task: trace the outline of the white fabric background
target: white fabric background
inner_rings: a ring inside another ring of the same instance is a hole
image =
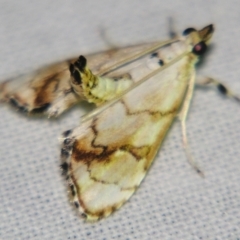
[[[240,239],[240,104],[221,96],[214,90],[196,89],[187,123],[190,145],[195,158],[204,171],[205,179],[200,178],[191,168],[186,160],[181,141],[181,131],[179,123],[175,122],[145,180],[131,200],[112,216],[94,224],[84,223],[78,216],[76,211],[68,202],[66,183],[60,175],[59,164],[59,151],[58,138],[61,132],[77,125],[83,110],[77,107],[57,120],[27,118],[5,105],[0,105],[0,240],[25,239],[92,239],[96,240],[123,239],[153,239],[168,240],[229,239],[233,240]],[[107,45],[100,33],[100,29],[105,29],[109,38],[118,46],[168,38],[167,18],[171,16],[176,20],[176,27],[180,32],[188,27],[200,28],[210,23],[214,23],[216,27],[211,50],[198,72],[202,75],[209,75],[221,80],[240,95],[240,35],[239,26],[240,20],[239,1],[195,0],[156,0],[140,1],[82,0],[34,1],[26,0],[18,1],[0,0],[0,76],[1,82],[6,78],[73,55],[87,53],[107,49]]]

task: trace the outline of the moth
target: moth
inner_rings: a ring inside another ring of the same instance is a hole
[[[72,106],[81,101],[87,101],[95,104],[97,108],[82,118],[79,126],[73,129],[65,131],[62,135],[61,151],[62,171],[69,183],[72,201],[82,216],[88,221],[95,221],[108,216],[121,207],[132,195],[138,187],[145,176],[157,153],[165,135],[178,113],[182,126],[184,145],[189,161],[200,174],[200,171],[191,159],[190,153],[188,149],[185,122],[191,99],[195,82],[195,65],[206,50],[214,30],[213,25],[209,25],[200,30],[189,28],[184,31],[182,35],[164,42],[158,42],[143,44],[127,47],[111,49],[107,51],[71,59],[48,66],[27,75],[5,81],[0,86],[0,100],[8,102],[22,112],[30,114],[38,113],[45,114],[51,117],[57,117]],[[202,84],[215,83],[221,92],[231,96],[231,92],[223,85],[212,79],[208,79]]]

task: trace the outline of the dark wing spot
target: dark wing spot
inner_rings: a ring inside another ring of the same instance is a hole
[[[158,63],[161,67],[162,66],[164,65],[164,61],[160,59],[159,59]]]
[[[71,186],[69,187],[71,191],[72,196],[74,197],[76,194],[75,190],[73,185],[69,185]]]
[[[72,132],[72,130],[67,130],[61,134],[65,137],[69,136]]]
[[[64,159],[69,157],[69,152],[65,149],[61,149],[61,157]]]
[[[10,98],[9,103],[14,107],[18,108],[19,107],[18,103],[14,98]]]
[[[153,52],[155,53],[152,53],[150,57],[152,58],[157,57],[158,57],[158,53],[157,52]]]
[[[75,201],[74,204],[76,208],[79,208],[79,203]]]
[[[50,106],[52,104],[48,103],[45,103],[45,104],[38,108],[33,109],[31,112],[32,113],[36,114],[45,112]]]
[[[225,95],[227,92],[227,90],[225,86],[221,84],[218,84],[217,89],[218,87],[219,92]]]
[[[87,219],[87,215],[85,213],[81,213],[81,217],[85,219]]]
[[[72,139],[70,138],[66,138],[63,143],[65,145],[67,145],[71,143]]]
[[[68,163],[64,162],[64,163],[60,165],[60,166],[62,170],[62,174],[65,175],[67,174],[68,170],[69,166],[68,168]]]
[[[21,112],[25,113],[29,111],[28,110],[27,107],[21,106],[16,99],[12,98],[11,97],[9,101],[10,105],[11,105]]]

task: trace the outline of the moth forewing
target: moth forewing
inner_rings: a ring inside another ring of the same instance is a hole
[[[155,52],[149,54],[130,63],[131,69],[124,73],[131,77],[136,84],[117,98],[113,102],[102,107],[84,119],[78,128],[63,133],[62,153],[61,155],[67,176],[70,180],[73,201],[80,212],[88,221],[94,221],[108,216],[129,199],[141,182],[150,166],[166,133],[183,102],[190,83],[194,84],[195,71],[194,66],[200,54],[204,52],[205,46],[204,40],[210,38],[205,34],[203,39],[197,30],[189,29],[185,31],[185,37],[181,37],[178,41],[161,47]],[[213,31],[212,24],[203,29],[210,35]],[[81,79],[86,77],[85,67],[80,70]],[[165,64],[169,64],[161,71],[154,71]],[[126,62],[121,70],[130,69]]]
[[[56,117],[58,116],[78,102],[84,100],[91,102],[91,100],[87,94],[87,91],[82,89],[85,86],[83,82],[80,84],[74,81],[69,70],[69,65],[75,63],[78,57],[46,66],[31,73],[22,75],[5,81],[0,84],[0,101],[8,102],[22,112],[32,114],[36,113],[41,114],[45,114],[51,117]],[[107,51],[88,55],[86,57],[88,61],[88,67],[95,73],[105,72],[115,64],[119,64],[123,59],[130,58],[140,52],[143,52],[147,49],[151,48],[154,50],[159,43],[147,43],[129,47],[111,49]],[[108,83],[104,81],[92,92],[97,91],[101,96],[109,87],[112,89],[112,98],[117,94],[127,88],[126,84],[122,81],[116,82],[116,80],[126,78],[122,72],[116,72],[112,74],[108,74],[111,78]],[[111,95],[109,93],[107,99],[103,98],[98,101],[94,98],[94,103],[99,104],[110,99]],[[132,79],[127,79],[129,83]],[[127,69],[123,71],[126,73]]]

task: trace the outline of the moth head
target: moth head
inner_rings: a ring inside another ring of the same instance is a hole
[[[211,24],[207,26],[200,30],[199,31],[193,28],[187,28],[187,29],[183,31],[183,36],[186,36],[189,40],[190,41],[192,46],[193,46],[192,52],[197,55],[202,55],[206,50],[211,38],[214,31],[214,27],[213,24]]]

